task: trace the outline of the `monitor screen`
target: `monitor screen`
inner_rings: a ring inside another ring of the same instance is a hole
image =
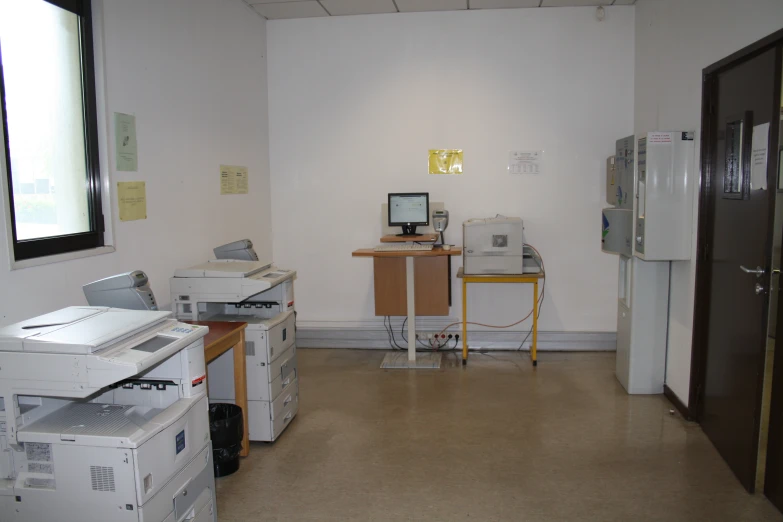
[[[416,225],[429,225],[429,193],[402,193],[400,194],[388,194],[388,203],[389,226]]]

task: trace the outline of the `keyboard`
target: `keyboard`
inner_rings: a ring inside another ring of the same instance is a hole
[[[419,251],[429,251],[433,249],[433,244],[418,244],[396,243],[388,243],[386,244],[378,245],[373,250],[378,252]]]

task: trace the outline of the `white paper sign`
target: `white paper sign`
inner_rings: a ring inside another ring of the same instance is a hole
[[[769,123],[762,124],[754,126],[752,138],[751,173],[751,189],[756,189],[767,190],[767,167],[768,147]]]
[[[543,151],[513,151],[509,152],[508,170],[510,174],[541,174],[541,164],[543,156]]]

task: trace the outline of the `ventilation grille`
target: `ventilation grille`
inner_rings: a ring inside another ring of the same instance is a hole
[[[255,342],[253,341],[246,341],[245,344],[245,350],[246,356],[255,356]]]
[[[92,490],[97,491],[115,492],[114,472],[113,467],[94,466],[90,466],[91,481],[92,485]]]

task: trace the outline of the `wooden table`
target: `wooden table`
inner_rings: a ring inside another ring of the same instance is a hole
[[[465,366],[467,363],[468,353],[467,330],[467,283],[528,283],[534,285],[532,340],[530,352],[533,366],[537,366],[537,346],[538,292],[539,280],[545,277],[544,272],[515,275],[465,275],[462,267],[458,272],[457,277],[462,279],[462,331],[463,353],[462,361]]]
[[[393,258],[405,258],[406,262],[406,289],[408,336],[408,361],[412,362],[416,362],[416,335],[415,312],[415,285],[414,258],[446,256],[457,256],[462,254],[462,249],[458,247],[453,247],[449,250],[445,250],[439,246],[435,246],[432,250],[388,251],[376,251],[371,248],[360,249],[353,252],[352,257]]]
[[[204,337],[205,355],[205,363],[209,363],[233,347],[235,402],[237,406],[241,407],[243,416],[243,437],[240,456],[245,457],[249,454],[249,435],[247,391],[245,345],[245,330],[247,326],[247,322],[207,321],[183,321],[190,324],[209,327],[209,333]],[[207,387],[209,387],[209,379],[207,375]]]

